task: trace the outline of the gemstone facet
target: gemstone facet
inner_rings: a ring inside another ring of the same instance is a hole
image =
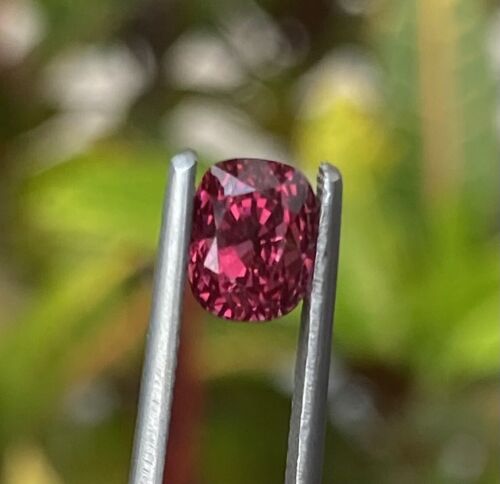
[[[239,321],[267,321],[281,316],[292,310],[305,295],[309,288],[313,270],[318,226],[318,202],[306,178],[292,167],[278,162],[258,159],[232,159],[215,164],[205,173],[195,196],[192,234],[189,252],[188,276],[194,296],[205,309],[222,318]]]

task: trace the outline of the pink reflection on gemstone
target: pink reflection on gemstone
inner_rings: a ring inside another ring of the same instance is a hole
[[[308,291],[313,270],[318,223],[318,206],[316,198],[306,178],[292,167],[278,162],[256,159],[234,159],[217,163],[206,172],[196,194],[194,204],[194,221],[189,256],[188,276],[194,295],[203,307],[217,316],[238,321],[263,321],[273,319],[291,311]]]

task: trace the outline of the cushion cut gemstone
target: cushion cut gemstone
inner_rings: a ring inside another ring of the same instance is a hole
[[[194,217],[189,256],[188,276],[194,296],[205,309],[222,318],[239,321],[264,321],[274,319],[291,311],[305,295],[309,288],[313,270],[318,223],[318,203],[309,183],[303,175],[292,167],[278,162],[258,159],[233,159],[214,164],[204,175],[194,199]]]

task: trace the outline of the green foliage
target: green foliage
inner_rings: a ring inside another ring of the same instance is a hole
[[[129,149],[127,145],[113,145],[97,149],[78,158],[42,173],[30,182],[25,201],[26,216],[30,218],[31,224],[70,250],[76,247],[89,244],[96,250],[109,251],[114,244],[144,249],[151,253],[156,243],[167,171],[167,155],[161,151]],[[75,238],[79,241],[79,245],[74,245]]]

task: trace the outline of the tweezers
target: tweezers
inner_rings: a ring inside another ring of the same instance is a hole
[[[147,336],[129,480],[129,484],[162,484],[175,380],[184,290],[186,279],[187,256],[191,230],[197,158],[193,151],[187,150],[174,156],[170,164],[168,185],[165,195],[149,327]],[[315,263],[311,291],[303,303],[295,372],[285,478],[285,484],[320,484],[322,475],[333,320],[336,290],[342,197],[342,180],[339,171],[329,163],[322,163],[318,170],[317,193],[320,204],[320,214]]]

